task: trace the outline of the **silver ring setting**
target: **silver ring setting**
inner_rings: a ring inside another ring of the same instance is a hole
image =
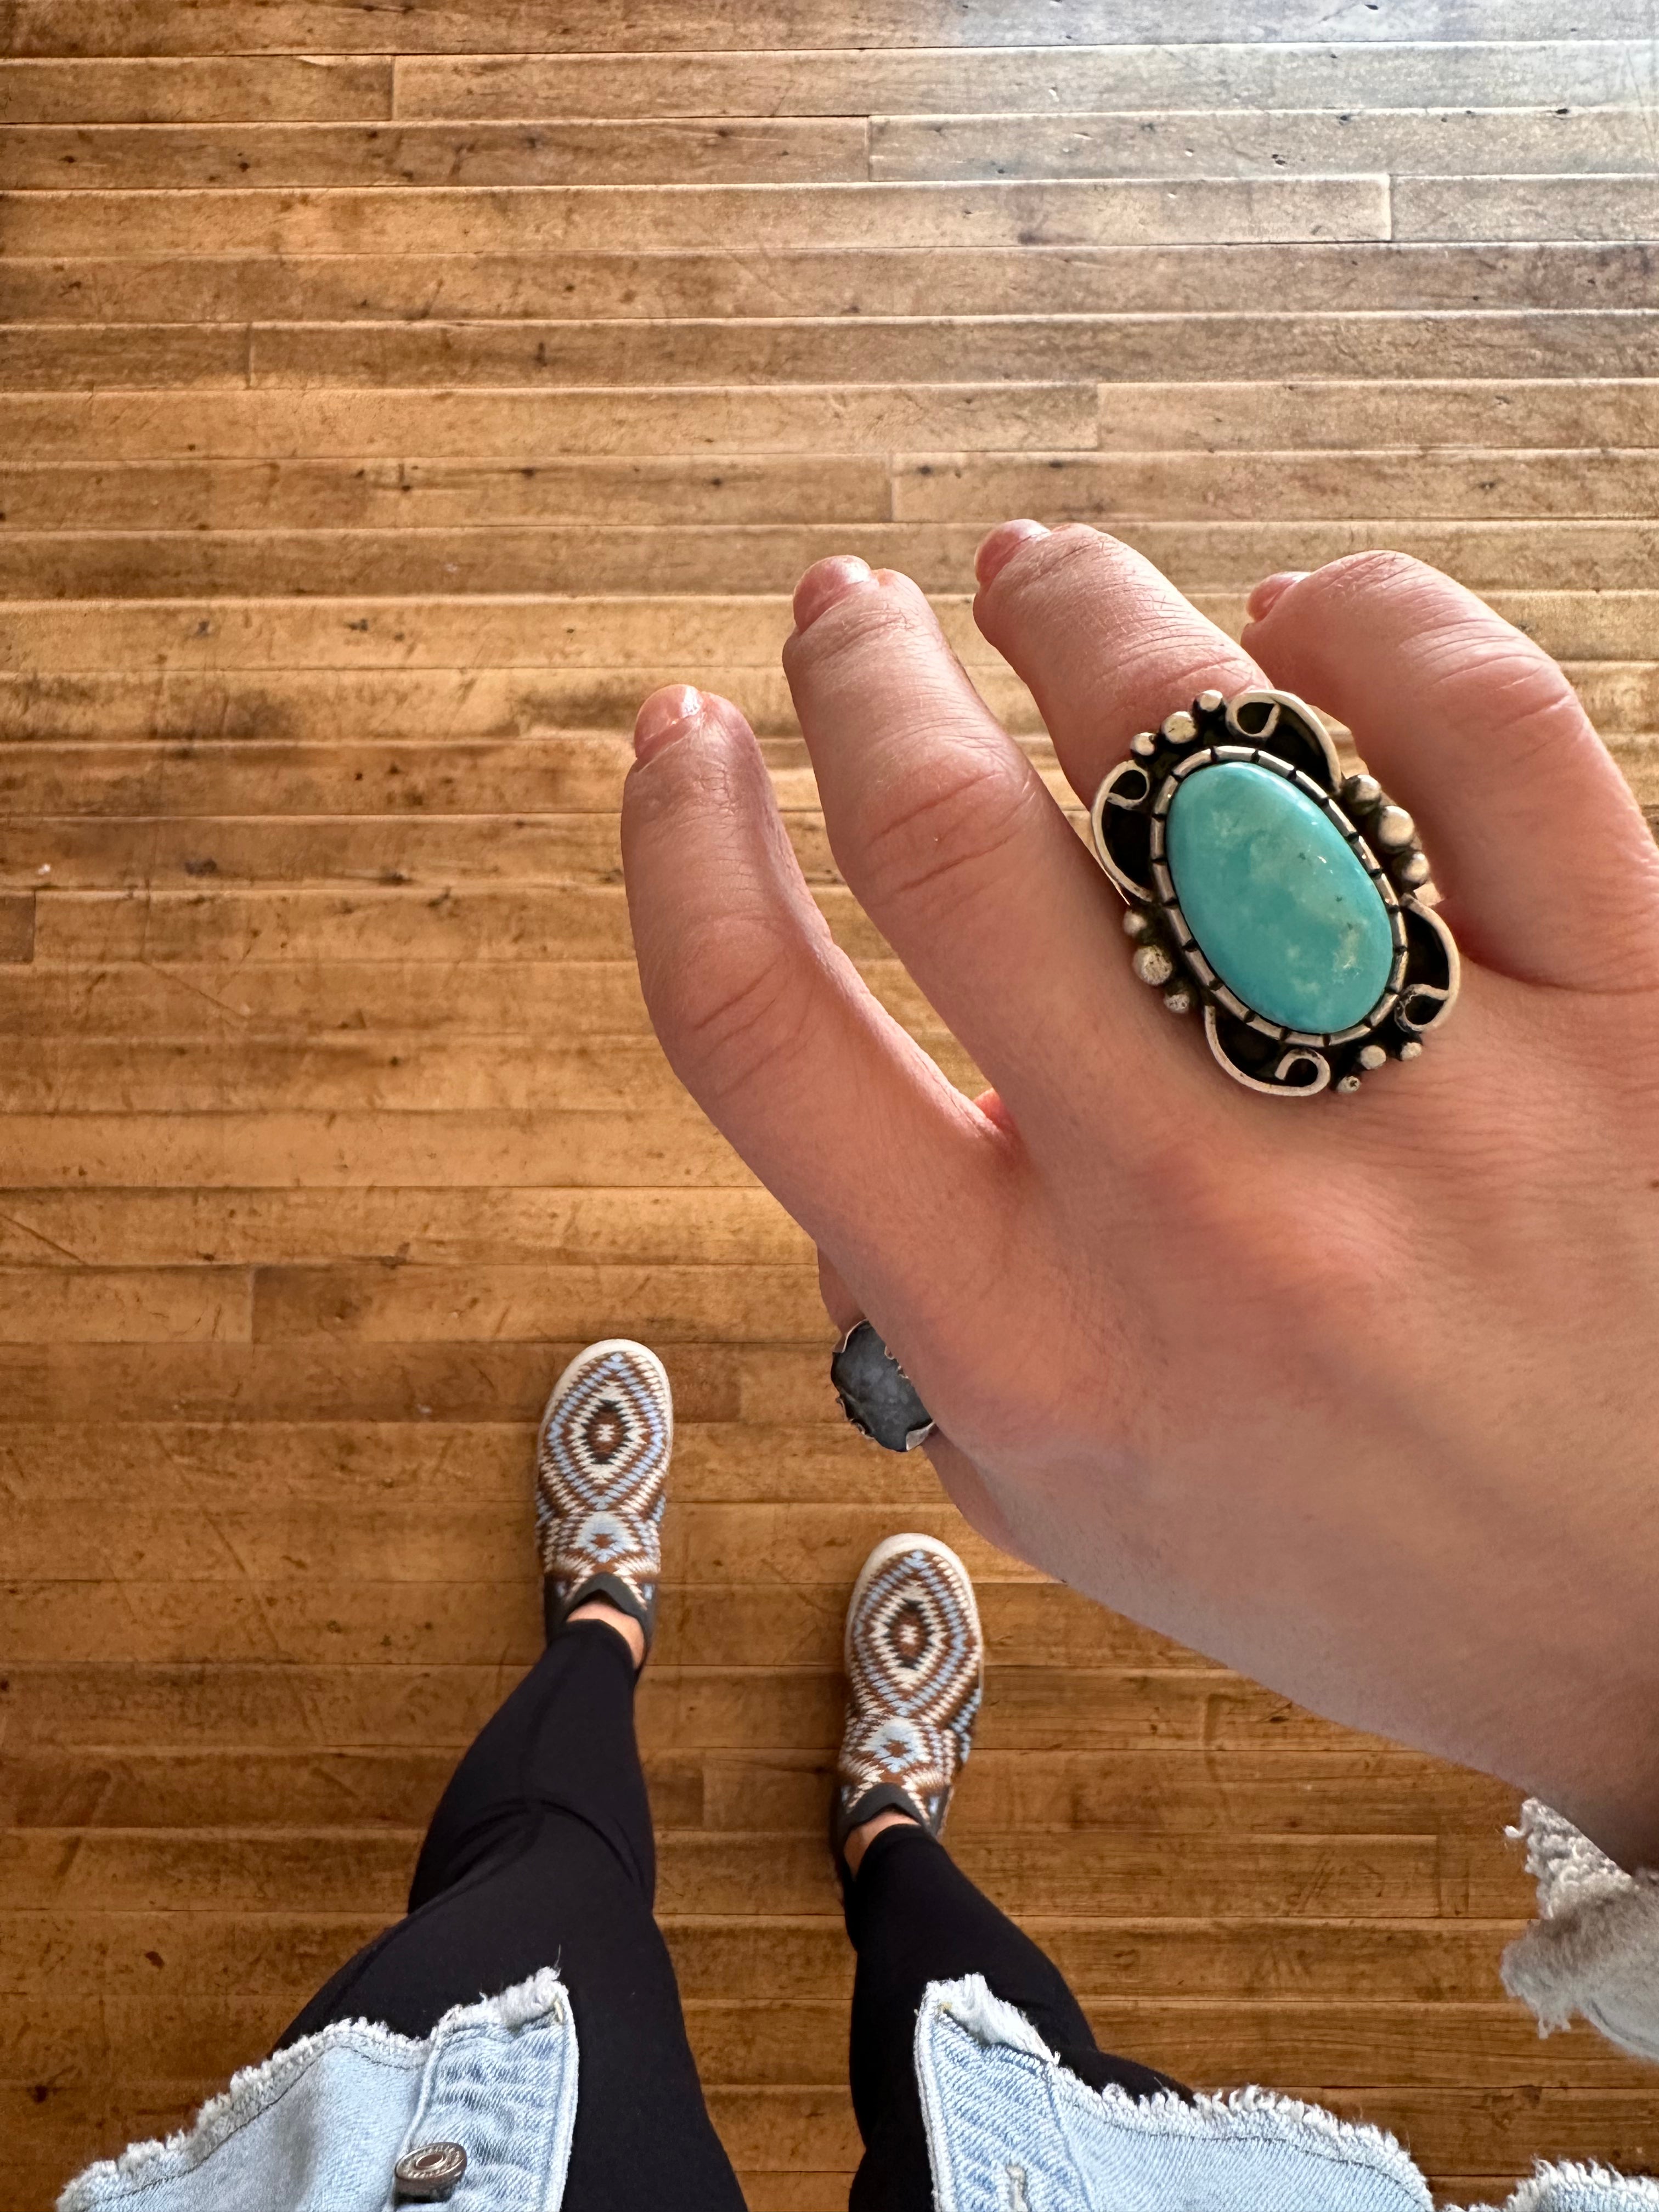
[[[1457,946],[1436,908],[1429,868],[1412,819],[1368,775],[1343,775],[1334,743],[1317,714],[1291,694],[1262,688],[1226,698],[1212,690],[1133,740],[1129,755],[1103,780],[1091,811],[1094,852],[1123,901],[1134,973],[1178,1016],[1200,1012],[1213,1056],[1245,1088],[1281,1098],[1352,1093],[1389,1060],[1413,1060],[1455,1002],[1461,977]],[[1217,769],[1232,771],[1220,781],[1203,780]]]

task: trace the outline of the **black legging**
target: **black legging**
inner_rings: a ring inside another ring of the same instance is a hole
[[[365,2018],[422,2038],[448,2008],[495,1994],[551,1964],[570,1992],[580,2051],[577,2112],[564,2204],[568,2212],[744,2212],[744,2199],[704,2106],[667,1949],[653,1916],[656,1856],[633,1725],[634,1668],[620,1635],[591,1620],[566,1626],[464,1756],[434,1815],[411,1884],[409,1913],[343,1966],[283,2034],[278,2049],[337,2019]],[[859,1957],[853,2005],[850,2064],[854,2112],[866,2149],[850,2196],[854,2212],[910,2212],[931,2203],[931,2179],[911,2051],[916,2012],[927,1983],[975,1972],[1024,2012],[1072,2068],[1096,2084],[1115,2079],[1139,2095],[1171,2084],[1149,2069],[1103,2056],[1058,1969],[968,1881],[925,1832],[907,1826],[878,1834],[850,1887],[846,1920]]]

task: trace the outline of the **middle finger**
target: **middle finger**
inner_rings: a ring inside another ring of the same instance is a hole
[[[1053,739],[1060,764],[1079,799],[1089,805],[1106,773],[1127,753],[1130,739],[1212,687],[1228,696],[1268,682],[1248,655],[1194,606],[1150,562],[1119,541],[1082,524],[1032,535],[1033,526],[1020,522],[994,532],[981,548],[981,586],[974,606],[978,626],[1031,691]]]

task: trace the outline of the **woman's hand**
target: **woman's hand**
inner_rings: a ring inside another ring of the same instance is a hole
[[[642,708],[623,818],[627,879],[642,982],[659,1036],[686,1086],[820,1248],[836,1319],[867,1313],[914,1378],[943,1431],[931,1449],[951,1494],[985,1534],[1087,1593],[1334,1717],[1486,1768],[1550,1799],[1625,1863],[1659,1863],[1659,858],[1634,801],[1555,665],[1458,585],[1401,556],[1368,555],[1259,586],[1241,649],[1133,552],[1090,529],[1012,523],[981,548],[978,624],[1035,693],[1071,786],[1085,803],[1132,737],[1206,689],[1286,688],[1347,723],[1368,767],[1417,821],[1466,964],[1460,1006],[1413,1066],[1384,1068],[1356,1097],[1289,1103],[1243,1091],[1130,972],[1120,902],[1020,751],[985,708],[912,581],[846,558],[820,562],[800,582],[785,660],[839,867],[919,985],[997,1089],[970,1103],[881,1008],[832,941],[794,862],[753,737],[726,702],[670,691]]]

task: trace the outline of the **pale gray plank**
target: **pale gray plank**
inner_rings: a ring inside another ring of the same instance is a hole
[[[870,174],[878,179],[1322,175],[1352,173],[1516,176],[1535,173],[1653,173],[1656,141],[1652,114],[1632,106],[1477,110],[1308,111],[1271,113],[1201,112],[878,118],[871,124]]]
[[[1040,47],[663,55],[399,57],[395,64],[394,106],[398,117],[471,118],[597,115],[727,116],[969,114],[1027,111],[1374,108],[1583,105],[1632,100],[1653,92],[1656,67],[1652,43],[1635,38],[1467,45],[1439,41],[1371,47],[1330,45],[1051,46]]]
[[[1395,235],[1402,240],[1648,240],[1659,239],[1659,176],[1520,176],[1503,179],[1446,175],[1401,179],[1395,191]]]

